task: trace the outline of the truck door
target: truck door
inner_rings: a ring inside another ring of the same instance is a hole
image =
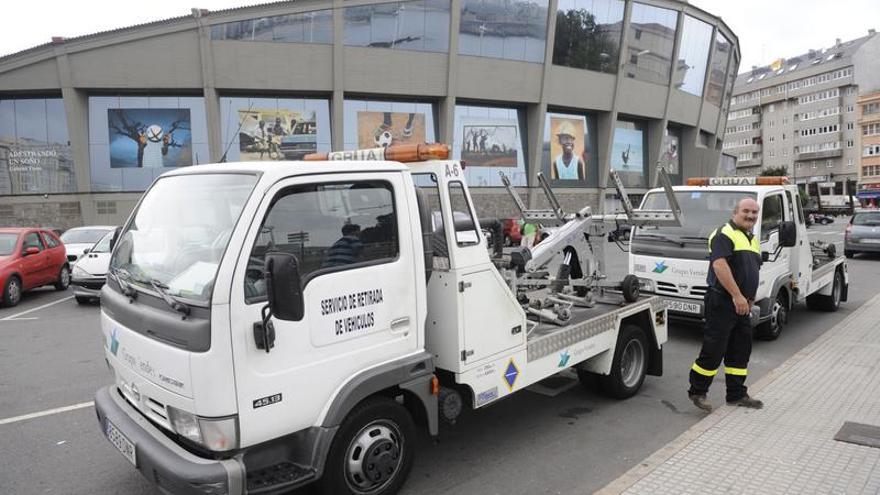
[[[247,445],[315,425],[336,391],[348,380],[370,367],[416,352],[420,345],[418,297],[424,298],[424,279],[412,239],[420,237],[415,206],[410,203],[411,182],[400,171],[290,178],[277,184],[266,194],[252,223],[233,276],[230,310],[237,394],[243,444]],[[273,320],[276,341],[269,351],[257,348],[253,330],[266,303],[266,287],[262,272],[265,256],[268,251],[290,252],[298,257],[305,308],[301,321]]]
[[[765,196],[761,208],[761,225],[760,236],[761,250],[772,254],[779,244],[779,225],[782,221],[791,219],[787,214],[783,192],[771,192]],[[767,293],[778,278],[787,274],[790,270],[789,260],[790,250],[785,248],[776,260],[765,263],[762,267],[760,293],[773,297],[773,293]],[[769,283],[770,287],[765,289],[764,285]]]
[[[812,273],[812,257],[808,234],[805,221],[803,209],[799,193],[795,190],[789,190],[789,198],[793,201],[795,212],[793,219],[797,225],[797,242],[795,246],[790,249],[792,257],[790,263],[792,272],[798,285],[802,295],[807,293],[809,281]]]

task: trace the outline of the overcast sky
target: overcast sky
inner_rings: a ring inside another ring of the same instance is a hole
[[[869,28],[877,28],[880,23],[880,0],[691,0],[693,4],[713,14],[721,16],[739,37],[742,55],[740,73],[748,70],[754,65],[766,65],[780,57],[791,57],[808,51],[833,45],[836,37],[845,41],[867,35]],[[102,0],[70,1],[21,0],[3,2],[3,27],[0,31],[0,55],[5,55],[48,42],[52,36],[72,37],[189,14],[191,6],[214,10],[264,3],[244,0],[189,0],[193,4],[188,6],[178,0],[150,0],[146,2],[126,2]]]

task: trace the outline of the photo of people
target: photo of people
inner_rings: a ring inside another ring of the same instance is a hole
[[[317,130],[314,112],[304,112],[282,109],[251,109],[238,111],[239,121],[239,143],[240,159],[244,161],[255,160],[300,160],[307,154],[317,152]]]
[[[517,127],[515,122],[511,121],[510,125],[462,125],[462,143],[461,158],[470,167],[517,167],[518,141]]]
[[[393,144],[421,143],[426,141],[425,117],[424,113],[417,113],[357,111],[357,126],[358,148],[369,148],[386,147]]]
[[[154,168],[192,166],[192,140],[189,109],[108,109],[108,117],[110,160],[110,168]]]
[[[550,169],[552,180],[575,180],[582,181],[586,179],[586,166],[584,158],[585,124],[583,117],[578,119],[557,117],[550,117],[550,154],[551,158]]]
[[[679,174],[680,163],[679,146],[679,137],[673,132],[671,134],[667,128],[664,136],[663,149],[660,159],[660,166],[664,167],[667,173],[674,175]]]

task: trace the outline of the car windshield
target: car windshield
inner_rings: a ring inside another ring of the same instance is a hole
[[[674,195],[681,209],[681,227],[645,227],[636,229],[634,239],[650,239],[667,238],[678,241],[699,240],[707,241],[712,231],[730,219],[736,204],[743,198],[756,198],[756,194],[752,193],[733,191],[676,191]],[[651,192],[646,197],[643,203],[642,209],[653,210],[663,210],[669,208],[665,193],[661,192]]]
[[[102,238],[108,231],[108,229],[79,228],[66,231],[62,236],[61,234],[61,241],[66,244],[93,244]]]
[[[116,230],[112,230],[104,235],[101,240],[97,242],[91,250],[92,253],[109,253],[111,250],[110,245]]]
[[[880,212],[870,212],[868,213],[858,213],[854,216],[852,221],[853,225],[866,226],[876,226],[880,225]]]
[[[162,287],[169,295],[188,299],[199,305],[206,305],[210,300],[218,266],[243,208],[257,181],[257,175],[233,174],[200,174],[165,177],[158,180],[145,195],[126,228],[120,235],[110,265],[110,272],[139,287],[155,290],[154,284]]]
[[[7,256],[13,254],[16,244],[18,238],[18,234],[8,233],[0,233],[0,256]]]

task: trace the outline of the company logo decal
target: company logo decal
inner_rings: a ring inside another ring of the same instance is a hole
[[[512,391],[517,378],[519,374],[519,370],[515,364],[513,358],[511,358],[508,364],[504,374],[504,379],[510,391]]]
[[[570,359],[570,355],[567,349],[560,353],[560,359],[558,365],[559,368],[565,367]]]
[[[111,333],[110,351],[115,357],[118,351],[119,343],[117,336],[117,330],[118,329],[114,328]]]
[[[655,267],[652,271],[655,273],[662,273],[667,270],[668,266],[665,264],[665,260],[662,260],[658,262],[655,262]]]

